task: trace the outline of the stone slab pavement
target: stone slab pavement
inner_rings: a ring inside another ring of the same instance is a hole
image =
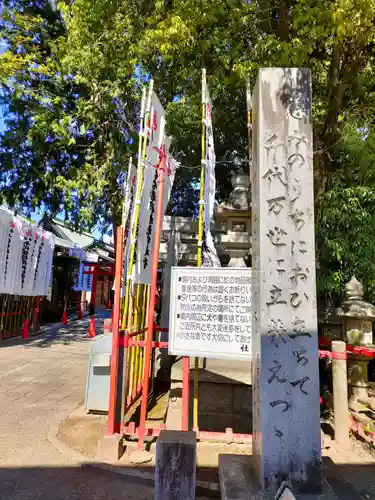
[[[57,500],[78,499],[82,500],[117,499],[152,499],[152,489],[149,483],[123,478],[107,470],[83,466],[79,460],[58,451],[48,439],[50,429],[55,426],[83,402],[86,382],[88,356],[90,340],[87,334],[90,318],[85,318],[81,321],[75,321],[66,326],[52,328],[28,340],[18,339],[0,342],[0,500],[29,500],[36,499]],[[103,332],[103,320],[108,314],[103,313],[96,316],[97,332]]]

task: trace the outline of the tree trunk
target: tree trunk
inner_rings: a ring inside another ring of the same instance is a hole
[[[285,0],[283,0],[280,4],[280,9],[278,21],[277,26],[277,34],[280,39],[284,42],[287,42],[289,39],[289,1]]]

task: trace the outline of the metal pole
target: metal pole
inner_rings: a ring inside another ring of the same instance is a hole
[[[129,185],[129,176],[131,175],[132,161],[132,157],[130,157],[128,165],[128,169],[126,179],[124,183],[123,190],[123,195],[124,197],[122,211],[122,226],[125,227],[126,212],[126,208],[129,198],[129,190],[127,189]]]
[[[158,166],[158,184],[155,220],[154,242],[152,256],[152,268],[148,317],[146,339],[145,346],[144,371],[140,419],[140,424],[138,448],[143,449],[145,426],[147,411],[148,392],[150,372],[150,366],[154,326],[154,316],[155,302],[157,287],[157,276],[159,256],[163,214],[163,205],[166,163],[166,157],[164,153]]]
[[[183,431],[188,431],[189,421],[189,406],[190,384],[190,361],[189,357],[183,357],[183,376],[182,399],[182,418],[181,423]]]
[[[252,100],[251,95],[250,76],[246,83],[246,89],[247,111],[247,119],[248,141],[248,148],[249,166],[249,170],[250,182],[252,182]]]
[[[97,266],[94,266],[94,272],[93,276],[91,292],[90,303],[91,308],[90,313],[93,313],[95,310],[96,290],[97,288],[98,277],[98,273]]]
[[[205,176],[206,161],[205,157],[206,153],[206,80],[206,71],[203,67],[202,72],[202,96],[201,119],[202,123],[201,142],[201,164],[200,187],[199,214],[198,225],[198,235],[197,258],[197,266],[199,269],[202,265],[203,228],[204,198]],[[193,428],[198,430],[198,408],[199,386],[199,358],[195,358],[194,367],[193,398]]]
[[[117,227],[116,256],[115,281],[115,289],[113,311],[112,338],[112,347],[110,371],[110,389],[109,400],[108,423],[108,434],[119,433],[121,428],[121,420],[116,417],[119,414],[118,405],[122,406],[122,399],[117,390],[119,377],[123,377],[119,370],[119,335],[120,313],[121,279],[123,256],[123,226]]]

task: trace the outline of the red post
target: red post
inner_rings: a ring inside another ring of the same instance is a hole
[[[183,375],[182,398],[182,431],[188,431],[189,421],[189,409],[190,387],[190,357],[183,357]]]
[[[28,339],[29,337],[29,321],[26,317],[22,333],[22,335],[24,339]]]
[[[121,421],[117,417],[116,407],[118,400],[123,395],[117,394],[119,371],[119,335],[120,313],[121,279],[123,256],[123,227],[117,227],[116,257],[115,278],[115,287],[113,313],[112,334],[112,348],[110,372],[109,410],[108,411],[108,434],[112,435],[120,432],[121,426]]]
[[[67,325],[68,324],[68,320],[67,313],[66,309],[64,309],[62,319],[62,323],[63,325]]]
[[[154,312],[156,299],[157,283],[157,276],[161,235],[163,212],[164,182],[165,175],[166,159],[164,154],[158,166],[158,180],[159,186],[157,194],[157,198],[155,222],[154,240],[152,258],[152,268],[150,294],[148,313],[145,354],[141,408],[138,448],[143,449],[145,426],[147,411],[148,391],[149,387],[150,369],[151,356],[154,326]]]
[[[90,302],[91,310],[94,310],[95,308],[96,291],[98,278],[98,267],[96,266],[94,266],[93,278],[92,285]]]
[[[39,295],[37,298],[37,302],[35,312],[35,331],[39,330],[40,322],[40,307],[41,299]]]

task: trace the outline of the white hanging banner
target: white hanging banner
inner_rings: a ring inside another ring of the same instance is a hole
[[[12,212],[4,208],[0,208],[0,293],[27,296],[40,296],[47,295],[52,268],[53,253],[55,244],[55,236],[29,223],[21,217],[14,216]]]
[[[143,188],[141,198],[141,209],[139,215],[138,231],[136,253],[135,282],[147,284],[151,284],[151,267],[154,231],[155,225],[155,213],[157,200],[158,186],[158,166],[163,154],[165,154],[165,112],[156,94],[153,92],[151,97],[150,122],[147,127],[149,131],[148,139],[147,154],[145,163]]]
[[[221,265],[216,250],[210,228],[214,210],[215,196],[216,188],[215,169],[216,157],[215,159],[212,119],[212,107],[204,70],[202,78],[202,101],[205,106],[205,172],[204,195],[204,226],[203,249],[202,253],[203,257],[203,267],[220,267]]]
[[[34,295],[44,296],[48,294],[48,290],[51,278],[52,270],[53,256],[55,244],[55,237],[51,233],[43,231],[42,238],[38,251],[34,276]]]
[[[174,182],[176,171],[180,164],[179,162],[172,157],[169,153],[171,142],[171,137],[166,137],[165,141],[166,149],[165,147],[166,161],[165,184],[164,188],[163,211],[163,215],[164,217],[169,202]]]
[[[1,265],[0,270],[0,293],[9,294],[19,294],[21,283],[22,258],[21,260],[24,238],[22,229],[23,223],[20,219],[15,217],[11,212],[5,209],[1,209],[0,212],[1,239],[0,244]]]
[[[43,232],[36,227],[28,223],[22,225],[23,237],[24,235],[21,258],[21,280],[19,284],[19,289],[14,291],[13,293],[21,295],[32,296],[36,286],[35,277],[36,268],[39,251],[42,245]]]
[[[86,271],[92,270],[88,264],[81,262],[80,265],[79,274],[75,286],[72,288],[76,291],[87,291],[85,292],[91,291],[92,285],[92,275],[83,273]],[[85,261],[89,263],[91,262],[95,263],[98,262],[99,256],[95,253],[89,253],[85,255]]]

